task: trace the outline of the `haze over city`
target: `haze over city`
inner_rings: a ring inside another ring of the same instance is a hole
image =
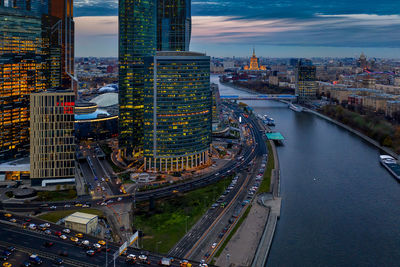
[[[331,1],[304,0],[300,1],[231,1],[214,0],[212,1],[193,1],[192,6],[193,26],[191,50],[207,52],[210,56],[248,56],[255,44],[258,56],[273,57],[356,57],[362,52],[372,57],[395,58],[400,57],[400,12],[398,4],[394,1],[387,0],[379,1]],[[118,32],[118,0],[77,0],[74,7],[76,27],[76,56],[117,56]]]

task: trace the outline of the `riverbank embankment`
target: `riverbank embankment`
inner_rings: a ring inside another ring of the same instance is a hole
[[[305,108],[304,111],[315,115],[326,120],[339,126],[349,131],[368,142],[374,146],[381,150],[385,153],[397,159],[399,158],[399,155],[390,149],[386,147],[381,146],[378,142],[362,133],[340,122],[320,113],[316,111],[309,109]]]

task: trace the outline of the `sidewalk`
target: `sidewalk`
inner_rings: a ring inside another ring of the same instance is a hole
[[[269,209],[257,203],[257,201],[253,201],[253,205],[248,216],[220,255],[215,264],[222,267],[233,266],[250,266],[257,248],[269,215]]]

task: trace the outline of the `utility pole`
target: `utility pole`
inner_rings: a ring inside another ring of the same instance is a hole
[[[107,267],[108,265],[108,251],[107,253],[108,247],[108,242],[106,242],[106,262],[105,266]]]

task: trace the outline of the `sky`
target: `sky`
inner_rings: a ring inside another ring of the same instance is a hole
[[[398,0],[264,0],[192,0],[192,36],[190,49],[194,51],[205,52],[209,55],[217,57],[250,56],[254,45],[257,56],[270,57],[357,57],[363,52],[369,57],[393,58],[400,59],[400,6]],[[76,35],[76,56],[80,57],[97,56],[118,56],[118,0],[74,0],[74,8]]]

